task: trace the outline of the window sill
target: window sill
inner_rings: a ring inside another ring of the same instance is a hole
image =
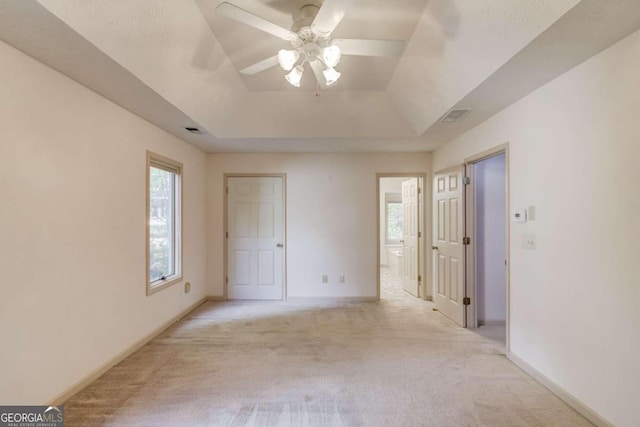
[[[147,284],[147,296],[149,296],[160,291],[161,290],[167,288],[172,285],[183,280],[181,275],[176,276],[171,276],[164,280],[158,280],[152,283]]]

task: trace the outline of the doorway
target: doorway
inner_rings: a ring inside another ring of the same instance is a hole
[[[506,343],[507,312],[508,304],[507,279],[508,263],[507,259],[508,233],[507,182],[507,163],[506,152],[502,150],[467,162],[467,172],[470,180],[467,217],[468,233],[472,239],[468,249],[468,283],[467,292],[471,297],[471,303],[469,308],[467,326],[473,328],[478,328],[477,332],[502,344]]]
[[[285,175],[261,176],[237,176],[225,175],[225,294],[228,299],[273,300],[283,300],[285,296],[285,266],[286,258],[285,235]]]
[[[507,352],[509,347],[509,252],[508,191],[508,145],[505,144],[467,159],[464,164],[434,173],[433,192],[433,265],[434,301],[436,309],[463,327],[476,328],[476,332],[504,345]]]
[[[423,232],[424,228],[423,201],[423,194],[422,190],[424,178],[421,174],[378,174],[377,190],[378,206],[378,296],[382,299],[422,298],[425,294],[422,281],[424,265],[423,259]]]

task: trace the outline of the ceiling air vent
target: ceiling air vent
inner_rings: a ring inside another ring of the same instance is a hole
[[[460,109],[453,109],[448,112],[441,120],[441,122],[446,123],[451,123],[456,122],[464,116],[469,112],[472,110],[469,108],[462,108]]]
[[[196,134],[200,134],[202,133],[200,129],[195,127],[185,127],[185,131],[186,130],[192,133]]]

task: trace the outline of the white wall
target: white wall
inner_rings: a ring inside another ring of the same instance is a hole
[[[223,295],[223,173],[287,173],[287,297],[375,297],[377,293],[377,264],[376,173],[429,172],[430,155],[426,153],[352,153],[348,154],[210,154],[208,161],[208,237],[209,294]],[[322,274],[329,275],[329,284],[321,283]],[[345,284],[338,284],[339,275],[345,275]]]
[[[402,187],[402,182],[408,178],[380,178],[380,204],[379,208],[380,228],[380,263],[383,267],[388,265],[387,249],[388,246],[385,241],[386,225],[386,212],[385,195],[388,193],[395,193],[401,197]],[[400,244],[392,246],[401,246]]]
[[[204,153],[158,129],[75,82],[0,42],[0,255],[1,284],[0,290],[0,404],[43,404],[75,384],[91,372],[205,296],[205,179],[206,157]],[[184,164],[184,250],[183,279],[192,283],[191,293],[185,295],[180,283],[149,297],[145,296],[145,185],[147,148]]]
[[[506,220],[505,155],[501,154],[479,162],[474,165],[474,180],[476,211],[476,235],[477,239],[476,250],[477,317],[479,322],[506,321],[506,270],[505,266],[506,252]]]
[[[510,248],[511,316],[511,351],[616,426],[636,426],[640,415],[637,392],[640,381],[640,296],[639,227],[640,209],[640,121],[638,117],[640,100],[640,32],[637,32],[553,81],[435,152],[433,162],[435,170],[459,163],[466,157],[508,141],[510,145],[510,204],[512,209],[536,205],[537,221],[511,225]],[[537,250],[524,250],[521,243],[524,232],[537,236]]]

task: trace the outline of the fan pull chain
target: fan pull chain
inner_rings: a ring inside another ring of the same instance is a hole
[[[318,97],[320,97],[320,91],[319,84],[316,80],[316,92],[315,96]]]

